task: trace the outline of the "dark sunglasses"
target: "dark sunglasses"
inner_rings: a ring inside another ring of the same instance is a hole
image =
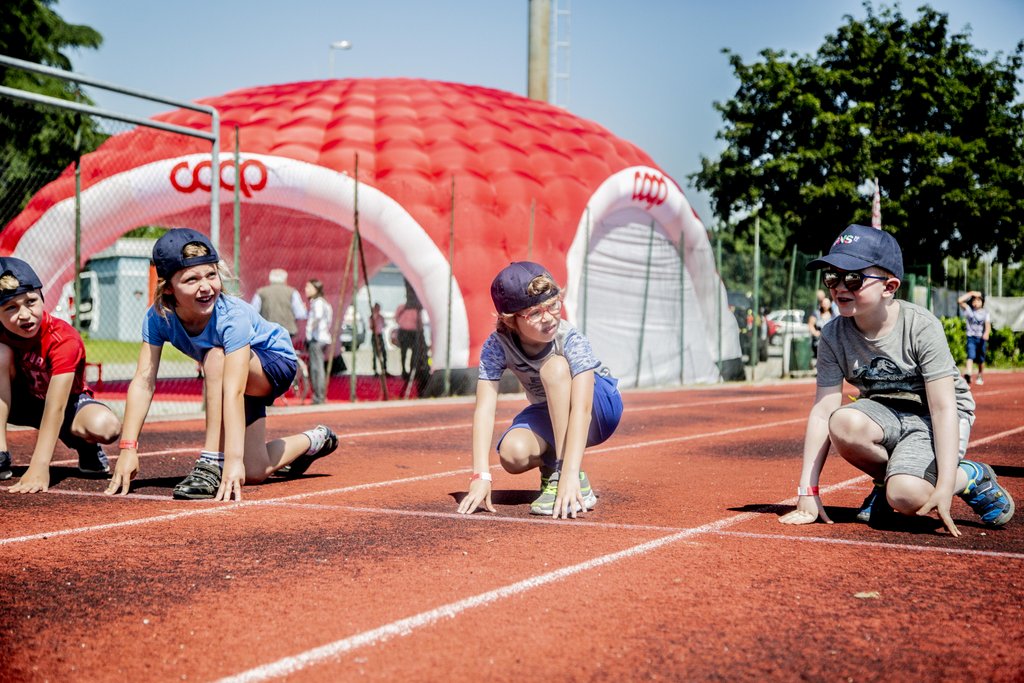
[[[822,273],[822,281],[825,287],[832,289],[838,287],[841,281],[849,292],[860,290],[864,283],[864,279],[870,279],[887,280],[890,278],[883,276],[877,276],[865,274],[859,271],[840,272],[835,270],[824,270]]]

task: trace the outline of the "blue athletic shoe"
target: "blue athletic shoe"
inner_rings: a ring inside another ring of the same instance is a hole
[[[857,520],[875,527],[884,526],[894,520],[896,514],[886,498],[884,485],[875,484],[870,492],[864,499],[856,516]]]
[[[968,460],[961,460],[960,466],[968,476],[968,484],[964,491],[958,494],[979,516],[984,523],[989,526],[1003,526],[1012,518],[1015,510],[1015,504],[1008,491],[998,484],[996,475],[989,465]]]

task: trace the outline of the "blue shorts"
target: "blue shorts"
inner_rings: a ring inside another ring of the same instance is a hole
[[[271,352],[254,351],[261,363],[265,375],[270,383],[271,389],[267,395],[263,396],[244,395],[245,417],[247,427],[266,416],[266,407],[273,404],[276,398],[284,394],[290,387],[296,375],[297,369],[297,359]]]
[[[623,410],[622,398],[617,388],[617,378],[595,374],[594,389],[591,420],[586,446],[590,447],[606,441],[614,432],[620,421]],[[498,450],[505,436],[513,429],[521,428],[528,429],[546,442],[550,448],[544,457],[554,457],[553,445],[554,441],[553,429],[547,403],[543,402],[529,405],[514,418],[512,424],[503,434],[497,445]]]
[[[980,337],[967,336],[967,358],[978,363],[984,363],[986,351],[986,340]]]

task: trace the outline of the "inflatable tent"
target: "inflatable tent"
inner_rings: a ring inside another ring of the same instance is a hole
[[[433,370],[475,368],[481,345],[495,325],[488,283],[508,261],[530,259],[544,263],[566,288],[566,317],[586,332],[598,353],[625,385],[719,381],[719,362],[740,357],[737,328],[715,267],[706,231],[677,184],[642,151],[596,124],[551,105],[494,89],[417,79],[349,79],[275,85],[241,90],[201,101],[218,109],[221,120],[221,256],[240,265],[241,294],[248,299],[274,266],[289,270],[292,283],[319,276],[334,301],[342,290],[349,247],[357,220],[369,276],[391,261],[398,267],[414,289],[431,321]],[[211,166],[207,142],[141,127],[112,137],[82,160],[82,263],[134,227],[145,225],[192,227],[209,233]],[[40,191],[0,235],[0,251],[32,261],[52,302],[73,274],[74,177],[70,171]],[[209,118],[187,109],[156,116],[161,121],[201,130],[209,128]],[[233,236],[235,129],[240,149],[241,231]]]

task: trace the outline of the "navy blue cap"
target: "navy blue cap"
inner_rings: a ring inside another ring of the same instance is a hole
[[[164,234],[154,245],[152,255],[152,260],[159,277],[167,279],[180,270],[194,266],[212,263],[217,263],[220,259],[216,250],[208,238],[201,233],[191,229],[183,228],[175,228]],[[208,250],[208,254],[188,258],[183,255],[183,250],[185,246],[192,243],[198,243],[204,245]]]
[[[41,281],[30,265],[23,260],[13,257],[0,257],[0,276],[10,275],[19,281],[19,286],[12,290],[0,290],[0,305],[15,297],[28,292],[42,289]]]
[[[896,278],[903,279],[904,271],[902,252],[897,240],[889,233],[881,229],[860,225],[849,225],[834,242],[828,254],[807,264],[806,270],[815,270],[831,266],[846,271],[858,271],[871,266],[877,266],[893,274]]]
[[[560,290],[556,287],[536,295],[531,296],[526,292],[531,281],[540,275],[547,275],[554,283],[554,279],[544,267],[536,263],[527,261],[512,262],[496,276],[491,285],[491,297],[497,312],[504,314],[511,314],[544,302],[559,294]]]

